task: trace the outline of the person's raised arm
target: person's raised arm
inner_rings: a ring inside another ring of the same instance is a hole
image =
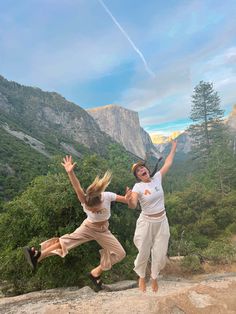
[[[77,162],[73,163],[72,158],[72,156],[65,156],[67,157],[63,158],[63,163],[61,163],[62,165],[65,169],[69,177],[71,183],[77,195],[77,196],[81,203],[84,203],[85,201],[85,194],[81,186],[79,181],[74,172],[74,169],[76,165],[76,163]]]
[[[164,164],[160,170],[160,172],[162,176],[166,174],[170,168],[173,162],[173,160],[175,155],[177,144],[177,142],[173,140],[172,143],[172,145],[171,150],[164,163]]]

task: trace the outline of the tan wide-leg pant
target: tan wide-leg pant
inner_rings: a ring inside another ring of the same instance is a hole
[[[169,238],[170,236],[168,220],[166,215],[156,218],[151,218],[146,216],[141,213],[138,219],[136,224],[136,228],[134,236],[134,243],[138,250],[139,251],[134,263],[134,270],[138,275],[139,277],[143,278],[145,277],[147,264],[151,254],[151,278],[156,279],[161,269],[163,269],[166,263],[166,257],[168,246]]]
[[[108,230],[109,225],[108,221],[105,223],[99,226],[90,222],[86,219],[73,233],[64,235],[58,238],[52,238],[40,244],[41,246],[41,250],[44,250],[55,243],[59,242],[62,248],[50,252],[50,256],[56,254],[64,258],[68,253],[69,250],[78,246],[83,243],[94,240],[103,248],[99,251],[101,256],[100,263],[102,270],[108,270],[116,263],[120,261],[124,258],[126,254],[122,246],[112,233]]]

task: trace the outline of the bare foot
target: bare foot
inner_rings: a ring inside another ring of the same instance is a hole
[[[146,292],[146,283],[145,278],[141,278],[140,276],[139,281],[139,288],[142,292]]]
[[[102,274],[102,270],[100,265],[98,266],[91,271],[92,276],[97,277],[98,277]]]
[[[153,292],[157,292],[158,290],[158,284],[157,279],[152,279],[152,284],[151,282],[152,290]]]

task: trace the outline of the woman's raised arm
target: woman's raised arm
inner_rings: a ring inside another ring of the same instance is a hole
[[[169,170],[171,166],[172,165],[176,150],[177,145],[177,141],[172,141],[172,145],[171,150],[164,163],[164,164],[160,170],[160,172],[162,176],[166,174]]]
[[[63,163],[61,163],[62,165],[65,169],[69,177],[71,183],[77,195],[77,196],[81,203],[84,203],[85,201],[85,194],[81,186],[79,181],[74,172],[74,169],[76,165],[76,161],[75,163],[73,163],[72,156],[65,156],[67,157],[63,158]]]

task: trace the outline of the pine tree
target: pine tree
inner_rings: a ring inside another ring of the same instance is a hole
[[[235,184],[234,175],[235,177],[235,160],[230,143],[230,138],[225,125],[223,122],[223,110],[220,109],[220,99],[216,91],[214,91],[212,83],[200,81],[200,83],[195,87],[193,96],[192,97],[192,108],[190,117],[194,123],[190,127],[191,136],[193,141],[193,147],[192,151],[194,158],[199,161],[198,170],[202,170],[203,179],[205,183],[212,188],[221,193],[222,196],[230,192],[234,188]]]
[[[191,119],[194,123],[190,127],[191,136],[193,140],[193,152],[196,158],[200,158],[201,160],[205,160],[209,157],[212,147],[218,145],[222,140],[224,135],[223,128],[223,118],[224,112],[220,108],[220,98],[217,92],[213,90],[213,85],[212,83],[200,81],[200,83],[195,87],[193,96],[192,97]]]

